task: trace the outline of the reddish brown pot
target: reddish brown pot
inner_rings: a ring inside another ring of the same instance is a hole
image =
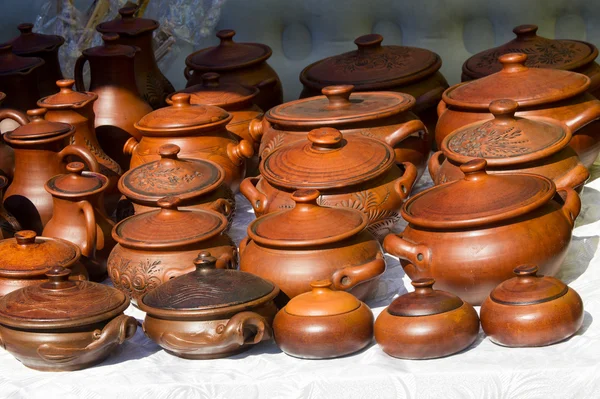
[[[0,175],[5,176],[12,180],[14,173],[14,151],[11,147],[7,145],[4,139],[4,134],[0,134]],[[19,111],[5,108],[0,108],[0,122],[6,119],[10,119],[20,125],[23,125],[29,123],[29,119],[26,114]],[[0,92],[0,105],[6,97],[4,93]]]
[[[13,108],[24,113],[29,109],[35,108],[37,100],[41,97],[38,84],[39,72],[45,63],[41,58],[35,57],[20,57],[13,53],[11,44],[7,43],[0,45],[0,89],[6,96],[3,106],[7,108]]]
[[[11,238],[17,231],[22,230],[19,222],[4,208],[3,201],[4,192],[8,184],[8,178],[0,175],[0,239]]]

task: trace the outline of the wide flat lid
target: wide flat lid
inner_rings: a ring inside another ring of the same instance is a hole
[[[12,46],[9,42],[4,44],[0,44],[0,75],[10,75],[20,73],[27,73],[32,69],[40,66],[44,64],[44,60],[37,57],[22,57],[17,55],[12,52]]]
[[[396,298],[387,309],[388,313],[395,316],[405,316],[409,317],[428,316],[448,312],[459,308],[463,305],[463,301],[455,295],[447,292],[433,289],[435,280],[431,278],[424,278],[410,282],[416,290]]]
[[[34,26],[32,23],[22,23],[17,26],[20,32],[20,35],[11,41],[12,46],[12,50],[15,54],[22,55],[33,53],[37,53],[41,51],[50,51],[62,45],[65,40],[63,37],[56,35],[50,35],[35,33],[32,30]]]
[[[541,303],[556,299],[566,294],[569,287],[559,280],[555,278],[547,276],[537,276],[538,267],[534,265],[521,265],[514,269],[514,273],[516,276],[501,283],[490,294],[491,299],[495,302],[508,305],[529,305]]]
[[[134,16],[138,8],[134,6],[124,7],[119,9],[120,18],[116,18],[110,21],[103,22],[96,26],[96,30],[101,33],[116,33],[120,35],[124,35],[135,36],[145,32],[152,31],[159,27],[159,23],[155,20],[143,18],[139,18]]]
[[[97,194],[105,190],[108,186],[108,178],[99,173],[84,171],[85,165],[81,162],[70,162],[66,168],[68,173],[54,176],[45,183],[45,189],[53,196],[64,198],[76,198],[84,196],[89,196]]]
[[[528,174],[512,174],[490,175],[485,172],[486,161],[482,159],[475,159],[460,166],[461,171],[465,174],[464,179],[432,187],[412,197],[404,204],[401,212],[403,217],[407,222],[419,226],[433,228],[460,228],[484,225],[516,217],[528,213],[548,202],[554,195],[556,191],[554,183],[549,179],[540,175]]]
[[[359,49],[353,51],[330,57],[307,66],[300,74],[300,79],[303,84],[316,88],[334,85],[352,84],[358,90],[381,89],[407,85],[421,80],[439,70],[442,62],[439,56],[435,53],[425,49],[397,45],[382,46],[383,37],[378,34],[368,34],[355,39],[355,43]]]
[[[59,88],[59,92],[43,98],[38,101],[37,105],[44,108],[51,109],[80,108],[94,101],[98,98],[97,94],[90,92],[80,92],[72,90],[72,88],[75,83],[74,79],[63,79],[57,81],[56,84]]]
[[[118,44],[119,35],[115,33],[107,33],[102,35],[103,45],[90,48],[83,50],[82,53],[87,57],[124,57],[133,58],[137,52],[137,48],[133,46]]]
[[[38,109],[28,110],[27,113],[30,119],[30,123],[18,127],[10,132],[6,133],[5,137],[11,140],[33,140],[46,139],[62,135],[74,130],[73,126],[65,123],[48,121],[43,118],[47,111],[44,107]]]
[[[227,108],[233,106],[251,101],[259,92],[258,88],[245,86],[232,82],[219,82],[220,74],[213,72],[207,72],[201,76],[202,83],[188,87],[168,97],[167,102],[172,103],[171,97],[179,93],[186,93],[190,95],[190,104],[201,104]]]
[[[355,296],[344,291],[336,291],[331,289],[332,283],[329,279],[311,282],[311,291],[301,294],[291,299],[285,307],[284,311],[289,314],[297,316],[319,317],[322,316],[334,316],[350,312],[359,308],[362,303]]]
[[[394,150],[387,144],[375,139],[359,135],[343,136],[341,132],[333,128],[319,128],[309,132],[306,140],[299,141],[283,147],[276,151],[270,153],[260,164],[259,168],[262,176],[270,183],[286,188],[297,189],[303,188],[320,189],[329,189],[359,184],[387,172],[395,164],[395,157]]]

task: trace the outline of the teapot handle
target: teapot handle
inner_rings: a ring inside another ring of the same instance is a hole
[[[85,217],[86,225],[86,247],[81,249],[82,255],[83,255],[89,258],[94,258],[96,250],[97,235],[97,231],[96,220],[93,207],[89,201],[83,200],[78,202],[78,206],[83,212]]]
[[[66,157],[70,155],[78,157],[82,159],[85,163],[89,170],[96,173],[100,173],[100,167],[98,162],[92,153],[86,148],[82,146],[76,145],[68,145],[62,150],[58,153],[59,159],[64,162]]]
[[[430,267],[431,253],[430,249],[426,245],[412,243],[398,235],[392,233],[387,235],[384,240],[383,243],[384,250],[388,253],[401,259],[408,260],[415,267],[417,272],[426,273],[428,272]],[[409,273],[409,277],[413,277]]]
[[[420,119],[414,119],[404,123],[396,130],[391,133],[385,138],[385,142],[391,146],[392,148],[396,148],[397,145],[410,136],[416,133],[423,132],[424,136],[428,134],[426,127]]]
[[[239,190],[250,202],[254,210],[256,215],[259,216],[264,213],[267,208],[268,204],[268,200],[266,196],[257,189],[256,186],[259,181],[260,177],[247,177],[241,182]]]
[[[565,196],[560,196],[564,198],[564,204],[562,209],[565,215],[571,223],[572,227],[574,225],[575,221],[579,214],[581,209],[581,201],[579,196],[576,191],[570,188],[566,187],[558,190],[558,192],[564,192]]]
[[[394,184],[396,191],[400,197],[404,200],[408,197],[417,178],[417,169],[415,165],[410,162],[403,162],[402,164],[404,167],[404,174],[396,180]]]
[[[429,173],[431,177],[434,182],[435,183],[437,179],[441,165],[442,164],[444,160],[443,158],[444,156],[442,151],[438,151],[431,155],[431,156],[428,163],[428,167]]]
[[[332,276],[332,283],[336,290],[348,290],[365,281],[370,280],[384,273],[386,268],[385,262],[381,253],[378,253],[375,259],[362,265],[345,267],[334,272]]]
[[[0,121],[1,121],[5,119],[10,119],[16,121],[18,124],[23,125],[28,124],[30,121],[27,115],[26,114],[16,110],[12,109],[0,109]]]
[[[84,55],[80,55],[76,61],[74,69],[74,74],[76,89],[78,91],[86,91],[86,90],[83,77],[83,72],[84,64],[86,63],[87,59]]]

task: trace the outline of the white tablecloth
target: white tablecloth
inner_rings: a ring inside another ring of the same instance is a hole
[[[596,166],[582,196],[583,206],[566,260],[558,277],[579,292],[584,301],[585,315],[583,327],[575,336],[560,344],[541,348],[512,349],[495,345],[481,333],[473,346],[459,354],[437,360],[409,361],[389,357],[374,343],[360,353],[343,358],[330,360],[301,360],[284,355],[273,342],[263,343],[244,353],[228,359],[210,360],[185,360],[169,355],[144,336],[141,327],[132,339],[121,346],[103,364],[86,370],[64,373],[45,373],[28,369],[6,352],[0,350],[0,397],[63,398],[241,398],[245,399],[258,398],[447,398],[600,398],[600,260],[598,248],[600,236],[600,178],[600,167]],[[404,293],[411,284],[396,260],[388,256],[388,268],[381,282],[376,300],[369,303],[376,317],[395,295]],[[245,234],[245,226],[254,216],[246,200],[238,195],[238,212],[231,233],[237,243]],[[126,312],[142,320],[144,313],[131,306]],[[424,176],[416,191],[432,184]]]

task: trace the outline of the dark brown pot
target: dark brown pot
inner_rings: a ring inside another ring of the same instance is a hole
[[[2,107],[11,108],[23,112],[36,107],[36,103],[40,96],[38,81],[41,68],[45,63],[43,59],[36,57],[20,57],[13,53],[11,44],[8,43],[0,45],[0,92],[2,92],[7,96]]]

